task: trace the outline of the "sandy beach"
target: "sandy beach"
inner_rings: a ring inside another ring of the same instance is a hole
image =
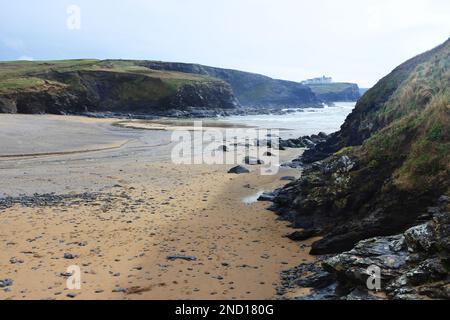
[[[0,292],[0,299],[274,299],[281,271],[313,259],[308,253],[308,247],[314,239],[304,244],[291,241],[284,236],[294,231],[287,224],[276,220],[277,216],[266,208],[271,204],[263,202],[247,203],[242,200],[263,191],[270,191],[285,184],[280,178],[284,176],[299,176],[299,170],[283,168],[276,175],[262,176],[258,166],[248,166],[251,172],[243,175],[228,174],[229,165],[175,165],[170,160],[170,152],[173,146],[170,140],[171,130],[139,130],[114,126],[116,120],[50,116],[19,116],[1,115],[0,120],[0,156],[1,198],[10,197],[10,202],[0,210],[0,279],[13,279],[13,285]],[[81,267],[81,290],[70,290],[66,288],[67,268],[73,265]],[[292,159],[300,153],[301,149],[290,149],[280,153],[282,162]],[[24,129],[31,122],[35,125],[30,129],[40,133],[37,138]],[[192,258],[171,260],[172,256]],[[51,193],[65,196],[55,199]]]

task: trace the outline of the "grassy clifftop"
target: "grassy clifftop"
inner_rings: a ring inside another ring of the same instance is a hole
[[[233,108],[237,105],[231,89],[227,83],[207,76],[171,71],[152,70],[141,65],[140,61],[107,60],[103,61],[95,60],[69,60],[65,61],[24,62],[6,62],[0,63],[0,111],[7,112],[32,112],[115,111],[125,111],[150,112],[156,109],[160,110],[178,108],[182,109],[186,107],[213,108]]]

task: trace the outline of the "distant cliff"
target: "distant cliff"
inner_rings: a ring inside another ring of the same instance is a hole
[[[257,74],[234,70],[217,68],[194,64],[165,62],[151,61],[143,61],[139,65],[155,70],[173,71],[207,76],[223,80],[230,85],[233,91],[241,105],[251,107],[272,107],[276,108],[293,107],[316,106],[319,104],[319,100],[309,87],[296,82],[273,79],[269,77]]]
[[[361,96],[360,90],[357,84],[350,83],[346,83],[332,82],[334,83],[320,84],[306,84],[316,95],[318,99],[324,102],[351,101],[357,101]]]
[[[336,83],[304,85],[297,82],[279,80],[257,74],[194,64],[136,60],[67,60],[63,61],[29,62],[20,61],[0,63],[0,113],[10,112],[27,113],[84,113],[105,112],[156,115],[212,116],[219,114],[226,114],[240,107],[248,107],[247,110],[292,108],[319,107],[322,102],[343,101],[356,101],[359,97],[358,85],[346,83]],[[240,109],[240,113],[247,111]]]

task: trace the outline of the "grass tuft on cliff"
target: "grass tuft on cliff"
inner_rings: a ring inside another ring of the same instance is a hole
[[[425,62],[420,59],[407,78],[399,86],[388,100],[377,111],[370,115],[371,121],[381,128],[364,142],[362,150],[365,155],[361,158],[368,163],[374,161],[381,163],[389,161],[397,166],[392,176],[393,182],[398,188],[408,191],[421,191],[439,189],[443,193],[450,185],[450,41],[431,54],[425,54],[429,57]]]

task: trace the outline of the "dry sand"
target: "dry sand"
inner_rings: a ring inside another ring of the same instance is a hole
[[[0,299],[270,299],[275,297],[280,271],[314,259],[307,254],[310,241],[305,248],[283,236],[294,231],[284,222],[277,221],[275,214],[267,210],[268,203],[245,204],[242,199],[264,190],[268,191],[285,184],[279,177],[287,175],[300,175],[297,170],[283,169],[275,176],[260,176],[258,166],[251,166],[251,174],[237,175],[228,174],[229,165],[176,165],[169,162],[170,135],[150,131],[109,128],[111,122],[61,117],[56,120],[91,127],[92,136],[85,140],[101,140],[107,129],[118,142],[125,137],[126,144],[114,150],[19,159],[0,159],[0,173],[3,196],[53,192],[59,194],[96,193],[96,199],[92,202],[82,199],[67,200],[53,206],[26,207],[19,204],[0,211],[0,279],[11,278],[14,282],[7,292],[0,290]],[[67,290],[65,277],[61,275],[71,265],[81,266],[82,290]],[[195,261],[167,260],[170,255],[195,256]],[[298,154],[300,150],[289,150],[282,153],[282,158],[289,159]],[[75,255],[75,259],[64,259],[65,252]],[[83,141],[80,137],[77,142],[84,150]],[[52,121],[55,117],[45,117],[45,121]]]

